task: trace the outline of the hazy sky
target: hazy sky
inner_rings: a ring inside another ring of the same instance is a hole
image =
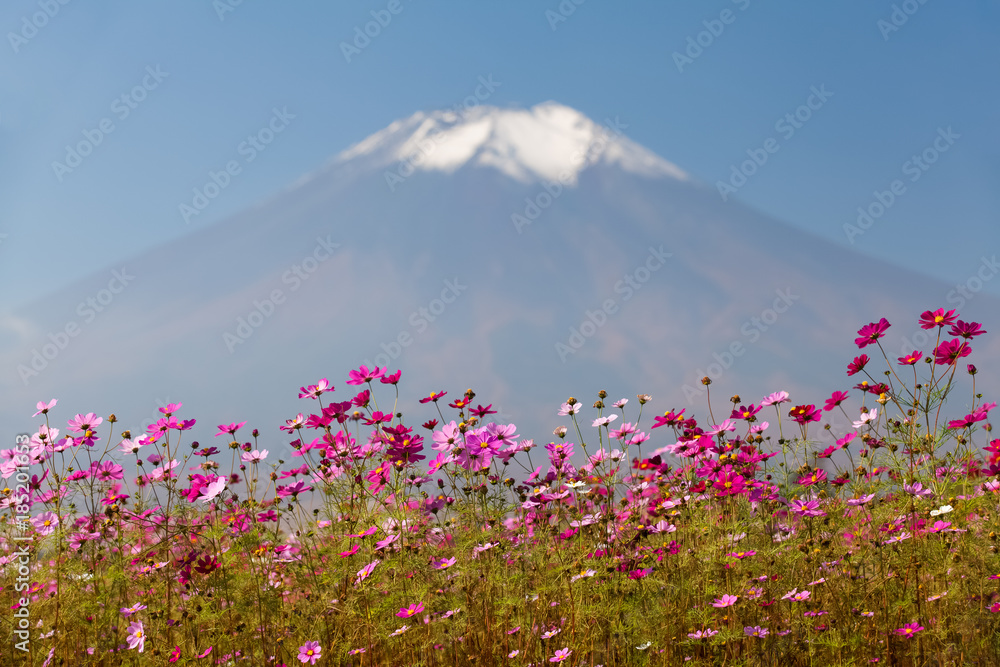
[[[1000,2],[993,0],[803,3],[744,0],[611,2],[607,0],[487,1],[384,0],[359,2],[121,1],[7,0],[0,13],[0,311],[17,306],[157,244],[196,230],[276,193],[354,142],[415,111],[458,106],[486,80],[494,82],[487,104],[529,106],[551,99],[578,109],[598,122],[617,117],[628,135],[706,183],[729,182],[728,195],[799,227],[865,252],[959,284],[974,276],[983,258],[999,252],[1000,148],[998,69],[1000,62]],[[232,159],[247,162],[198,216],[186,224],[178,209]],[[271,124],[281,129],[266,146],[243,142]],[[859,206],[874,214],[867,229],[844,230],[857,223]],[[928,309],[943,305],[942,295],[928,295]],[[983,288],[1000,296],[1000,281],[990,281]]]

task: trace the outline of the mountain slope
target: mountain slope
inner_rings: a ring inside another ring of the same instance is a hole
[[[264,433],[263,447],[287,442],[277,426],[313,406],[296,399],[297,388],[329,376],[340,400],[355,393],[343,380],[361,362],[403,369],[400,408],[416,424],[438,414],[415,398],[448,389],[449,400],[470,387],[520,427],[521,436],[544,440],[565,419],[554,416],[559,404],[572,394],[589,406],[600,388],[615,398],[650,392],[654,414],[674,406],[705,413],[700,376],[712,372],[716,412],[734,392],[751,401],[783,388],[798,402],[819,403],[834,389],[847,389],[846,364],[857,352],[851,341],[861,325],[885,315],[893,324],[883,343],[894,362],[921,311],[944,306],[951,287],[910,271],[884,265],[730,202],[624,136],[567,108],[549,102],[526,111],[479,107],[462,116],[451,112],[417,113],[378,132],[257,207],[112,268],[1,320],[0,418],[19,431],[38,427],[30,417],[35,401],[58,396],[67,412],[116,413],[126,429],[157,418],[157,402],[184,401],[183,415],[200,419],[193,438],[211,439],[215,424],[246,420]],[[979,294],[959,312],[994,331],[997,301]],[[985,370],[1000,357],[1000,346],[975,340],[973,360]],[[135,276],[117,294],[109,290],[112,269]],[[71,322],[79,328],[60,350],[57,340]],[[977,389],[997,389],[986,372]],[[385,411],[393,393],[375,393]]]

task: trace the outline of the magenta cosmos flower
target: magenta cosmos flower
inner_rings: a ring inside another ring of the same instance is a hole
[[[428,396],[419,400],[419,403],[424,404],[431,402],[436,402],[440,399],[447,395],[447,391],[442,391],[440,392],[433,392]]]
[[[358,370],[353,370],[349,372],[349,378],[346,384],[355,385],[359,385],[370,382],[375,379],[384,377],[386,369],[380,368],[376,366],[370,371],[366,365],[361,365]]]
[[[413,616],[423,611],[424,610],[424,606],[422,602],[415,603],[406,608],[401,608],[399,612],[395,616],[403,618],[408,618]]]
[[[799,478],[797,484],[804,486],[809,486],[827,481],[827,473],[822,469],[817,469],[810,474]]]
[[[930,329],[936,326],[942,328],[953,324],[956,318],[954,309],[946,313],[942,307],[932,312],[928,310],[923,313],[920,318],[920,326],[924,329]]]
[[[810,404],[808,405],[800,405],[795,407],[790,410],[789,415],[794,422],[804,425],[814,421],[819,421],[821,417],[820,411],[816,409],[814,405]]]
[[[867,355],[863,354],[855,357],[849,365],[847,375],[851,376],[858,373],[866,366],[870,359]]]
[[[950,365],[955,363],[959,359],[971,355],[971,347],[963,340],[956,338],[949,341],[942,342],[934,351],[935,357],[935,363],[939,365]]]
[[[846,400],[849,396],[848,392],[844,391],[835,391],[825,402],[823,410],[828,411],[832,410]]]
[[[321,647],[318,641],[307,641],[304,645],[299,648],[299,652],[298,659],[303,663],[307,663],[314,665],[321,657]]]
[[[960,320],[950,329],[949,334],[953,336],[960,336],[967,339],[987,333],[986,331],[982,329],[980,324],[975,322],[970,323]]]
[[[859,337],[854,340],[859,348],[863,348],[870,344],[875,342],[884,335],[884,333],[891,325],[883,316],[878,323],[870,323],[862,327],[858,332]]]
[[[895,630],[898,635],[905,636],[913,636],[917,632],[921,631],[925,628],[917,623],[911,623]]]

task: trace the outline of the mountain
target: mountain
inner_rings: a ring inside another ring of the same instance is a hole
[[[642,423],[674,406],[702,416],[706,411],[701,377],[711,373],[714,415],[721,420],[729,397],[737,393],[749,404],[776,390],[788,390],[794,402],[820,404],[834,390],[846,390],[862,378],[845,376],[857,328],[885,316],[894,325],[882,340],[891,359],[932,344],[914,342],[919,312],[940,307],[957,308],[964,319],[982,322],[990,334],[974,341],[972,360],[983,369],[976,390],[996,393],[998,303],[987,295],[957,296],[954,287],[906,269],[883,264],[743,207],[627,138],[615,118],[599,122],[551,101],[528,109],[479,108],[414,114],[359,142],[275,196],[237,215],[102,271],[37,303],[0,317],[0,414],[6,437],[37,428],[34,402],[59,397],[55,426],[78,412],[116,413],[122,427],[136,431],[158,417],[160,404],[184,402],[178,417],[200,420],[190,436],[210,443],[219,424],[245,420],[262,433],[259,446],[285,452],[284,420],[316,408],[296,391],[327,376],[343,401],[360,389],[346,385],[347,372],[363,363],[403,370],[398,408],[415,425],[438,415],[433,405],[418,405],[416,398],[447,389],[449,402],[470,387],[525,436],[547,443],[555,426],[570,423],[555,412],[571,394],[585,403],[583,429],[589,443],[597,390],[607,389],[609,401],[628,396],[628,420],[635,421],[638,392],[654,396]],[[954,400],[956,414],[972,400],[964,372]],[[377,384],[375,397],[383,411],[393,406],[392,388]]]

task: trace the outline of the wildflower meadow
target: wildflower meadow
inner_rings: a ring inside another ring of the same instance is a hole
[[[37,404],[38,428],[0,453],[5,484],[0,505],[0,584],[7,595],[1,665],[481,666],[600,665],[1000,665],[999,439],[991,439],[990,403],[977,393],[971,351],[983,327],[940,308],[919,316],[935,347],[897,358],[882,347],[888,320],[863,325],[854,341],[859,351],[828,398],[792,397],[778,386],[769,396],[719,398],[711,394],[693,413],[657,406],[654,396],[570,398],[551,412],[560,425],[545,444],[521,437],[515,424],[497,423],[473,391],[429,393],[415,405],[400,406],[401,373],[360,366],[337,388],[324,379],[297,392],[305,408],[283,425],[242,423],[218,424],[207,443],[191,439],[196,421],[171,403],[145,434],[116,429],[117,417],[67,412],[54,398]]]

